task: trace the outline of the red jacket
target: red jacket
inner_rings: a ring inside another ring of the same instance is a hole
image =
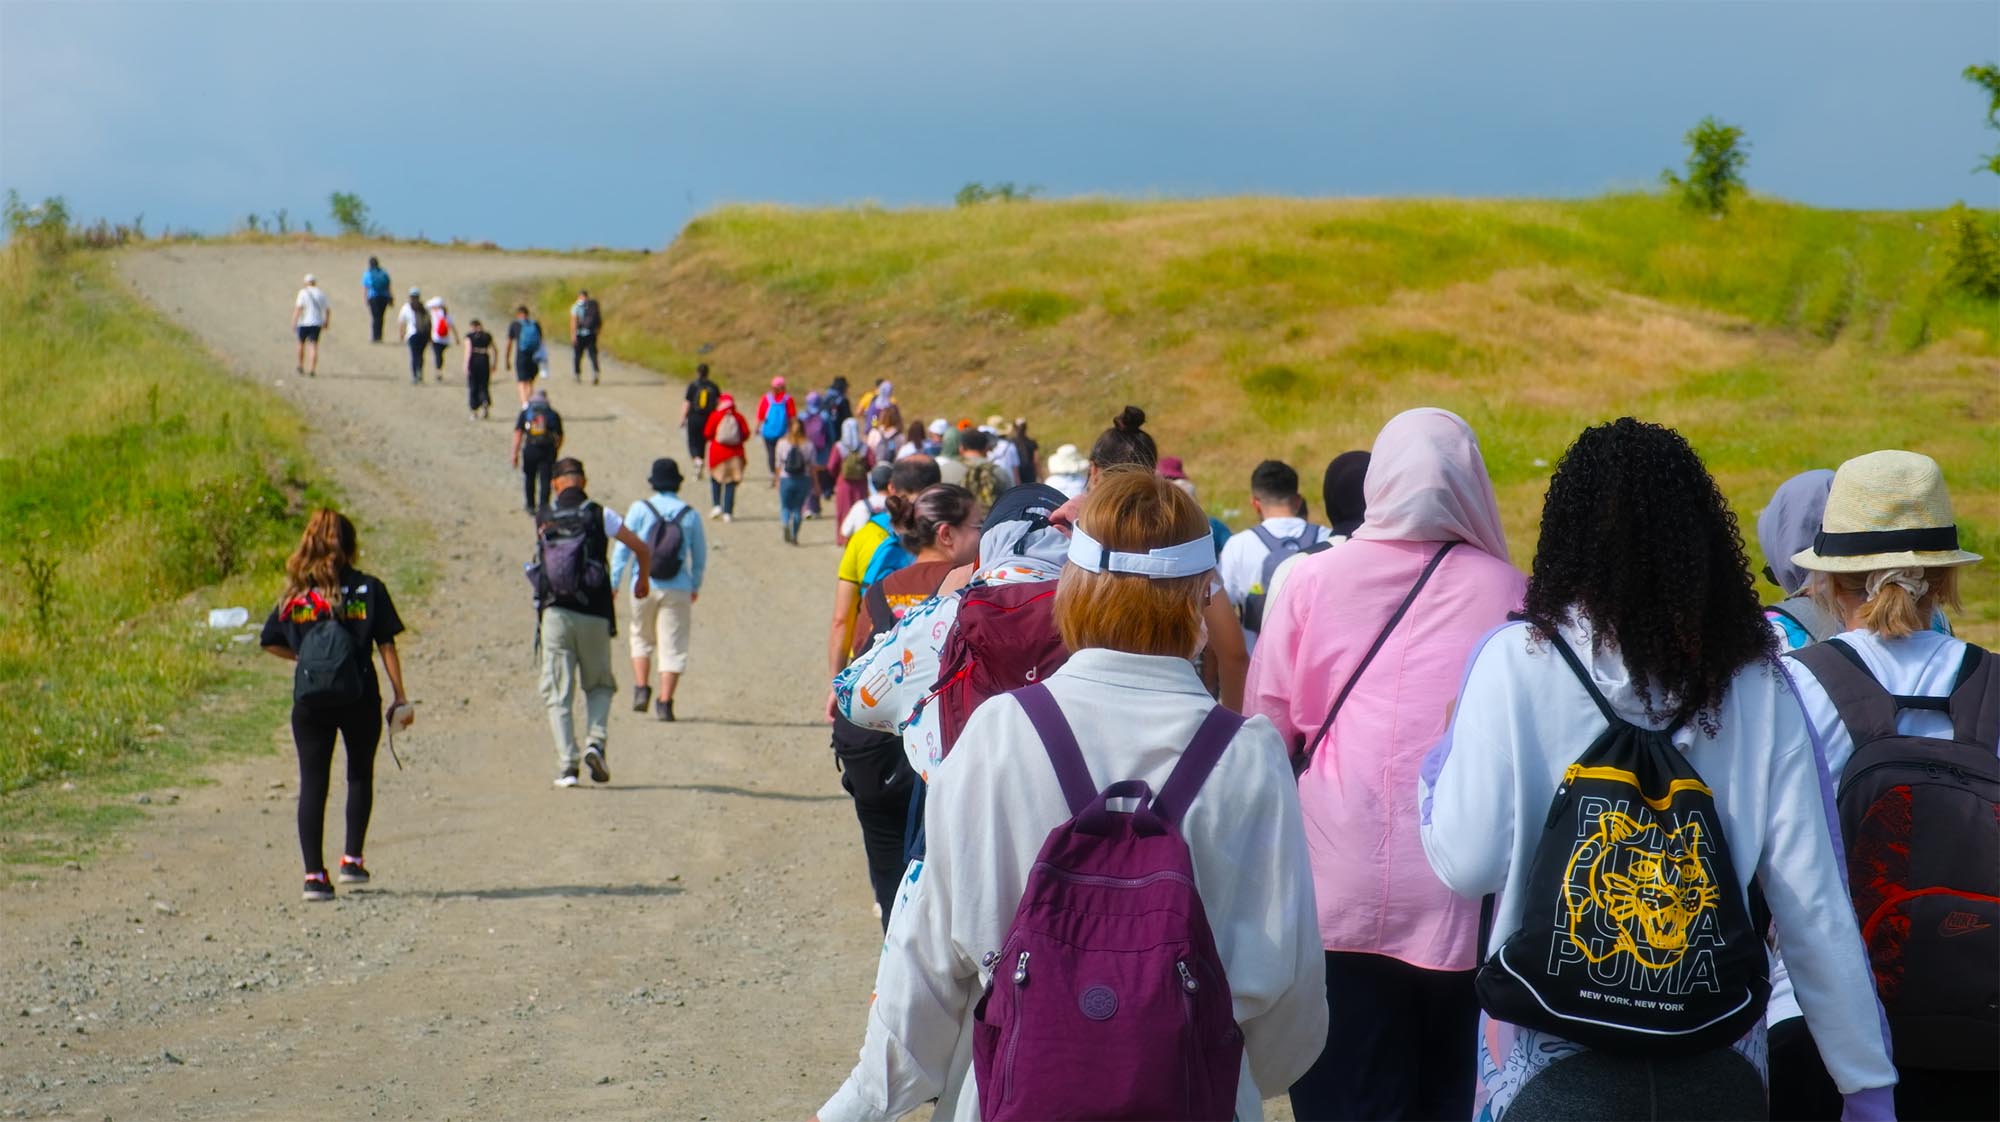
[[[782,405],[786,409],[787,427],[790,421],[799,417],[798,406],[790,393],[776,396],[767,391],[759,400],[756,417],[760,434],[764,423],[770,411],[776,406]]]
[[[735,408],[733,400],[725,399],[706,421],[704,436],[707,442],[707,461],[711,470],[716,466],[731,459],[744,457],[744,444],[730,445],[721,443],[715,438],[725,417],[735,416],[745,443],[752,437],[754,431],[741,412]]]

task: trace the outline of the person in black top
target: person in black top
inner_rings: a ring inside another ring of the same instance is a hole
[[[709,367],[705,362],[697,365],[695,380],[688,385],[684,401],[681,421],[687,435],[690,459],[694,462],[697,480],[702,479],[707,456],[706,426],[722,393],[718,384],[711,380]]]
[[[301,771],[296,823],[305,867],[304,900],[332,900],[334,892],[322,856],[324,817],[336,736],[346,744],[347,761],[346,837],[338,878],[344,884],[367,884],[371,876],[363,862],[363,849],[372,806],[373,765],[384,722],[380,685],[369,657],[370,646],[378,651],[393,691],[392,713],[407,720],[408,706],[395,639],[404,629],[386,585],[379,578],[354,568],[359,546],[354,524],[336,511],[322,508],[311,517],[299,545],[288,560],[286,590],[263,626],[259,643],[271,654],[294,662],[330,647],[312,639],[315,629],[330,626],[346,630],[352,679],[344,697],[314,692],[306,673],[314,667],[302,662],[291,721]]]
[[[852,406],[848,396],[849,382],[845,376],[836,376],[831,381],[829,388],[821,393],[821,407],[832,415],[832,431],[837,434],[844,425],[845,421],[853,417]]]
[[[536,590],[541,692],[548,712],[561,768],[554,785],[562,789],[578,785],[579,759],[571,711],[579,682],[586,698],[587,732],[581,763],[596,784],[610,781],[607,757],[608,719],[617,687],[611,661],[610,640],[615,634],[615,595],[610,582],[609,543],[615,540],[635,553],[638,567],[632,588],[636,598],[650,597],[651,550],[617,515],[588,498],[583,464],[569,457],[554,464],[556,494],[552,505],[537,518],[538,549],[530,570]]]
[[[586,290],[579,290],[578,297],[570,312],[570,322],[573,350],[573,374],[580,383],[582,361],[585,354],[589,355],[593,371],[593,385],[598,383],[600,374],[598,350],[598,339],[602,324],[601,306]]]
[[[485,330],[480,320],[472,319],[469,325],[470,329],[464,336],[465,351],[464,370],[468,393],[468,404],[473,420],[491,415],[490,378],[495,347],[493,336]]]
[[[548,506],[550,501],[554,466],[558,458],[563,440],[561,416],[549,406],[546,391],[537,389],[516,418],[512,445],[511,464],[524,472],[524,508],[530,515]]]

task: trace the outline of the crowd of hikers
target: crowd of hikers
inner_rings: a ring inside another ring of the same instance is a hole
[[[1516,567],[1476,433],[1451,411],[1413,408],[1324,465],[1316,515],[1295,465],[1266,459],[1247,476],[1254,524],[1236,533],[1203,508],[1182,459],[1161,456],[1143,410],[1127,406],[1093,442],[1041,453],[1024,420],[919,419],[886,380],[855,396],[843,377],[800,398],[776,376],[748,412],[699,365],[679,410],[694,478],[710,482],[710,517],[728,522],[756,440],[788,545],[823,515],[839,548],[828,633],[825,713],[884,937],[857,1064],[817,1113],[822,1122],[892,1119],[930,1103],[939,1119],[1255,1118],[1282,1093],[1299,1119],[2000,1118],[2000,662],[1951,631],[1967,552],[1939,465],[1915,451],[1877,450],[1787,480],[1760,508],[1763,596],[1724,493],[1679,432],[1629,417],[1583,429],[1552,469],[1529,571]],[[513,444],[536,537],[529,568],[561,786],[607,781],[616,602],[629,598],[635,710],[670,722],[708,542],[676,459],[654,461],[645,498],[620,515],[595,503],[543,389],[540,326],[521,308],[503,356],[526,371]],[[320,843],[333,740],[348,744],[347,846],[338,879],[361,882],[373,752],[385,719],[368,651],[378,649],[394,692],[389,722],[408,722],[388,589],[360,569],[353,525],[328,510],[308,527],[262,641],[298,664],[293,722],[303,778],[298,822],[310,899],[332,898]],[[579,686],[587,702],[581,750],[570,711]]]

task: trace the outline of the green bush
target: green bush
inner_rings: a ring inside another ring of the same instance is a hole
[[[1744,189],[1742,170],[1748,161],[1741,128],[1724,124],[1712,116],[1706,116],[1684,135],[1689,151],[1684,178],[1670,170],[1662,171],[1662,181],[1680,191],[1685,205],[1706,214],[1720,216],[1726,213],[1734,196]]]

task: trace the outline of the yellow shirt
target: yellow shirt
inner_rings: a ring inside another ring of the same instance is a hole
[[[891,535],[871,519],[849,538],[839,565],[837,575],[839,579],[859,586],[863,584],[867,567],[878,546]]]

